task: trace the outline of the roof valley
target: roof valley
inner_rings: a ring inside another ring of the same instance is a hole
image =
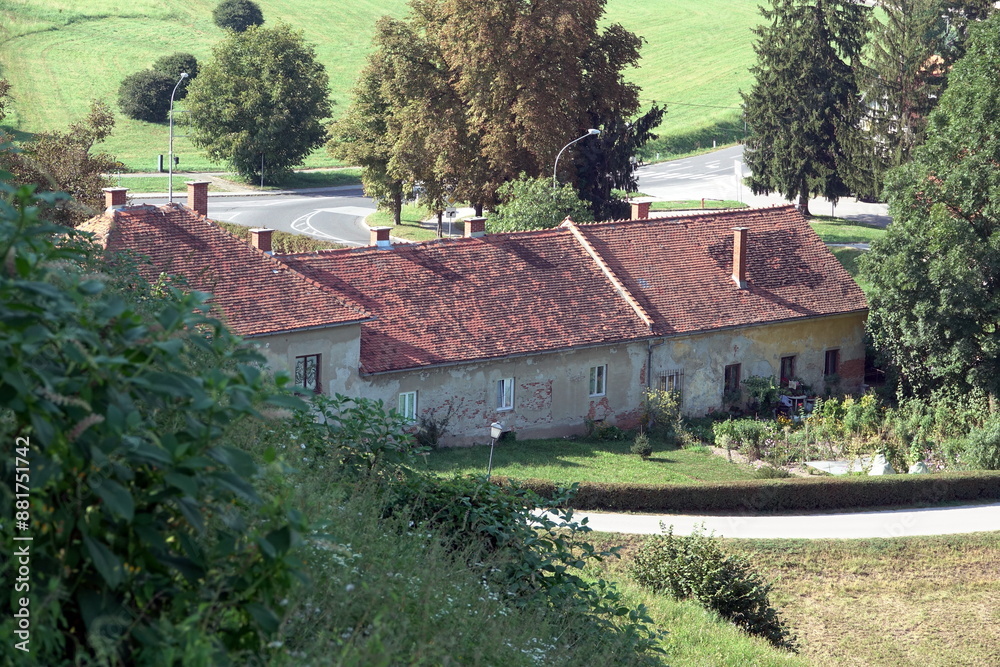
[[[642,306],[634,297],[625,285],[618,277],[589,240],[571,219],[567,218],[561,225],[569,230],[594,261],[618,293],[632,309],[643,323],[652,330],[653,326],[653,320]]]

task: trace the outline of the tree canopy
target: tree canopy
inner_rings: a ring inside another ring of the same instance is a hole
[[[624,79],[623,70],[637,63],[642,39],[616,24],[601,28],[605,0],[525,3],[514,0],[413,0],[406,20],[380,19],[364,82],[357,89],[373,91],[372,84],[377,81],[380,121],[387,130],[365,153],[379,158],[389,181],[421,182],[432,198],[451,192],[454,197],[490,207],[496,202],[497,189],[523,172],[536,177],[550,173],[556,154],[569,141],[591,128],[628,119],[639,110],[638,88]],[[368,141],[348,123],[334,126],[336,144]],[[574,155],[569,153],[560,164],[562,180],[576,181]],[[370,107],[372,98],[362,96],[353,104]]]
[[[81,121],[72,124],[63,132],[51,132],[36,134],[31,139],[16,146],[11,144],[0,149],[0,169],[10,172],[21,183],[34,185],[38,192],[69,192],[74,199],[45,200],[42,205],[44,218],[66,226],[73,227],[104,209],[104,194],[101,189],[110,185],[110,179],[104,175],[120,169],[121,165],[114,157],[106,153],[93,151],[96,145],[111,135],[115,123],[113,113],[106,104],[94,101],[89,112]],[[0,135],[0,145],[10,138]]]
[[[530,178],[523,174],[519,178],[502,185],[496,192],[501,202],[491,213],[487,220],[487,227],[490,232],[498,232],[521,231],[557,227],[567,216],[576,222],[592,222],[594,217],[586,202],[581,199],[570,184],[564,184],[554,187],[550,178]]]
[[[756,79],[749,93],[743,94],[746,119],[751,131],[744,153],[746,163],[752,173],[748,183],[755,194],[779,192],[790,200],[798,199],[800,209],[808,215],[808,197],[819,195],[835,200],[849,194],[853,186],[864,183],[865,179],[859,171],[867,161],[863,154],[869,149],[859,128],[863,110],[855,72],[864,46],[870,8],[847,0],[773,0],[772,9],[760,9],[767,23],[754,29],[758,39],[754,47],[759,61],[751,70]]]
[[[164,122],[168,119],[171,95],[178,79],[162,72],[149,69],[139,71],[125,77],[120,84],[118,92],[118,105],[123,114],[133,119],[156,123]]]
[[[197,77],[199,69],[198,62],[195,56],[189,53],[177,52],[158,58],[152,66],[153,70],[170,76],[175,84],[180,80],[177,90],[175,100],[182,100],[186,96],[188,86]],[[189,75],[184,79],[179,80],[182,73]]]
[[[324,142],[326,135],[324,121],[330,114],[328,78],[324,68],[316,59],[314,49],[304,41],[302,34],[282,23],[273,28],[253,27],[242,33],[231,33],[213,49],[213,56],[190,87],[186,103],[194,143],[205,150],[210,158],[229,162],[237,173],[246,178],[260,179],[262,169],[267,180],[272,182],[284,175]]]
[[[883,239],[875,243],[861,266],[871,286],[869,328],[874,342],[897,366],[912,389],[925,392],[946,384],[960,389],[979,388],[995,395],[1000,391],[1000,244],[1000,171],[995,164],[1000,151],[1000,84],[995,74],[1000,68],[1000,17],[995,17],[971,30],[966,56],[956,64],[937,109],[930,115],[926,142],[914,152],[914,161],[889,172],[885,186],[893,222]]]
[[[218,27],[236,32],[243,32],[253,26],[258,26],[264,23],[264,17],[259,5],[251,0],[222,0],[213,11],[213,20]]]

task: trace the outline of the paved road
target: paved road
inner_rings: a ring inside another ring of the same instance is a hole
[[[880,538],[967,533],[989,531],[1000,531],[1000,503],[992,503],[987,505],[811,515],[757,516],[711,516],[618,514],[591,512],[573,512],[576,520],[587,518],[589,526],[596,531],[638,534],[656,534],[661,532],[660,524],[673,525],[675,534],[689,534],[700,524],[704,524],[706,530],[727,538],[772,538],[837,539]]]
[[[361,186],[346,186],[335,188],[313,189],[251,195],[247,193],[239,194],[209,193],[208,216],[213,219],[232,222],[249,227],[264,227],[301,234],[346,245],[363,246],[369,244],[369,232],[362,220],[376,209],[373,200],[364,196]],[[168,201],[164,195],[135,195],[134,202],[160,205]],[[175,193],[174,201],[185,202],[187,195]]]
[[[640,191],[659,200],[721,199],[741,201],[753,207],[769,206],[789,203],[780,194],[754,195],[742,182],[742,178],[750,174],[743,164],[743,146],[734,146],[698,156],[641,167],[637,173]],[[860,202],[852,198],[841,199],[835,206],[826,198],[815,198],[810,201],[810,212],[816,215],[834,215],[853,220],[884,226],[890,222],[885,205]]]

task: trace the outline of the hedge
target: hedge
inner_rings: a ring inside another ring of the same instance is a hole
[[[898,475],[836,478],[826,477],[749,480],[699,485],[670,485],[581,483],[570,504],[574,509],[589,510],[683,513],[702,512],[753,514],[921,505],[930,506],[952,501],[1000,500],[1000,471],[939,473],[924,475]],[[493,477],[497,484],[526,487],[546,498],[552,498],[558,483],[540,479],[514,480],[504,477]]]

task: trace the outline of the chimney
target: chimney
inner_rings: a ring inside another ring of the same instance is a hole
[[[486,217],[474,217],[465,220],[465,237],[477,238],[485,236],[485,227]]]
[[[748,228],[744,227],[733,228],[734,233],[733,252],[733,269],[732,278],[739,289],[747,289],[746,270],[746,252]]]
[[[274,230],[266,228],[258,228],[256,229],[251,229],[251,243],[254,248],[266,253],[272,253],[272,234]]]
[[[645,220],[649,218],[650,202],[648,201],[631,201],[631,220]]]
[[[208,195],[207,193],[209,181],[186,181],[188,196],[187,206],[200,215],[207,217],[208,207]]]
[[[391,246],[390,239],[390,235],[391,227],[386,226],[382,227],[374,227],[370,228],[370,245],[382,248],[388,248]]]
[[[106,208],[110,208],[115,210],[119,210],[127,205],[127,201],[126,197],[128,190],[127,188],[119,187],[113,187],[109,188],[104,188]]]

